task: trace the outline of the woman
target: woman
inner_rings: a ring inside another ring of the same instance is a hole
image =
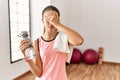
[[[33,43],[34,48],[36,52],[36,56],[35,56],[34,60],[30,60],[26,58],[25,54],[25,50],[28,46],[29,48],[29,42],[26,40],[21,41],[21,43],[20,48],[23,53],[25,57],[25,59],[29,66],[32,73],[36,76],[36,80],[67,80],[66,70],[66,60],[67,54],[65,53],[54,50],[54,48],[53,48],[55,40],[59,33],[58,30],[68,36],[68,45],[73,45],[73,46],[77,45],[81,45],[83,43],[83,39],[80,34],[79,34],[75,31],[64,25],[60,22],[60,15],[59,10],[55,7],[51,5],[45,8],[42,13],[42,21],[44,25],[44,33],[39,39],[39,51],[37,47],[36,49],[37,42],[36,39]]]

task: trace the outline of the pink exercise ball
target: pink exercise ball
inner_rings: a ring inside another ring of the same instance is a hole
[[[80,50],[76,48],[74,48],[73,51],[71,59],[71,61],[69,62],[74,63],[79,63],[82,59],[82,54]]]
[[[85,63],[89,64],[93,64],[97,63],[98,59],[98,55],[96,51],[92,49],[87,49],[83,54],[83,59]]]

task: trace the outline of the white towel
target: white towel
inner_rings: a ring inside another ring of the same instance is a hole
[[[69,64],[72,56],[73,48],[73,46],[72,45],[68,45],[68,36],[64,34],[61,32],[60,31],[55,40],[55,42],[53,48],[57,51],[64,52],[62,53],[67,53],[67,58],[66,60]]]

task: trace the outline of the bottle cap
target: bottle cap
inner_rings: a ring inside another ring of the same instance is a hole
[[[17,36],[20,37],[24,38],[28,37],[28,32],[26,31],[21,31],[21,33]]]

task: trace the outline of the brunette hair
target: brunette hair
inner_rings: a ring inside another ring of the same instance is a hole
[[[53,11],[55,11],[59,14],[57,15],[60,16],[60,12],[59,11],[55,6],[51,5],[50,5],[46,7],[45,7],[42,12],[42,17],[46,11],[51,11],[49,10]]]

